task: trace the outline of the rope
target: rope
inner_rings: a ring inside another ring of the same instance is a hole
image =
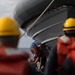
[[[26,31],[18,38],[20,39],[28,32]]]
[[[40,15],[30,26],[27,30],[28,32],[35,24],[42,16],[48,9],[54,1],[55,0],[52,0],[42,13]]]
[[[54,1],[55,0],[52,0],[49,4],[45,9],[39,16],[30,26],[31,27],[27,28],[27,31],[23,34],[22,35],[21,37],[20,35],[20,38],[25,35],[34,25],[35,27],[35,24],[42,16],[48,9],[52,4]]]

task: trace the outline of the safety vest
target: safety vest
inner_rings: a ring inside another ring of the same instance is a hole
[[[34,50],[35,57],[39,56],[38,55],[38,54],[40,47],[36,47]]]
[[[38,53],[40,49],[40,47],[36,47],[34,50],[35,57],[39,56],[38,55]],[[44,50],[42,50],[42,57],[46,56],[46,54]]]
[[[18,49],[15,50],[11,48],[8,49],[4,48],[0,48],[0,75],[28,75],[29,64],[28,64],[27,60],[29,56],[28,54],[21,51],[16,50]]]
[[[75,38],[73,37],[68,37],[64,35],[58,38],[57,49],[57,56],[58,62],[58,66],[57,71],[58,69],[58,72],[61,67],[65,59],[66,58],[70,56],[70,52],[74,50],[75,50]]]

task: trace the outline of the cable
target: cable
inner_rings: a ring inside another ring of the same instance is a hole
[[[18,38],[20,39],[27,33],[26,29],[25,32]]]
[[[35,27],[35,24],[42,16],[48,9],[52,4],[54,1],[55,0],[52,0],[45,9],[39,16],[30,26],[31,27],[28,27],[24,34],[23,33],[21,37],[20,35],[20,38],[26,34],[34,25]]]

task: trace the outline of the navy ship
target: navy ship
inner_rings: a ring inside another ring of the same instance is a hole
[[[62,30],[63,26],[63,22],[68,18],[71,17],[75,17],[75,0],[26,0],[21,2],[16,6],[14,14],[14,18],[19,22],[21,28],[26,31],[28,36],[35,40],[37,42],[45,43],[47,42],[51,47],[56,44],[57,40],[57,38],[59,35],[63,35],[63,31]]]

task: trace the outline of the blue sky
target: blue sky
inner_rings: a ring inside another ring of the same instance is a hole
[[[23,0],[0,0],[0,17],[5,16],[9,16],[13,18],[13,12],[16,5],[21,1]],[[22,48],[29,47],[32,42],[33,42],[32,38],[27,36],[28,35],[24,35],[19,41],[19,43],[18,47]],[[24,32],[22,29],[21,31],[22,35]]]

